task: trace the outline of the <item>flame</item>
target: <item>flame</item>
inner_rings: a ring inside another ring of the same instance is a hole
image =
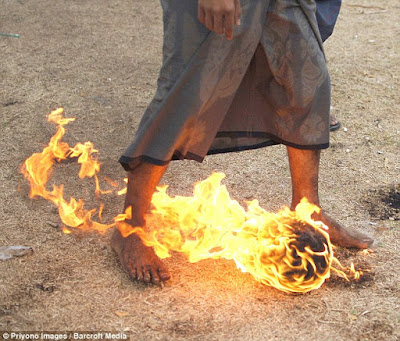
[[[100,170],[100,163],[93,157],[93,153],[97,153],[90,141],[84,144],[78,143],[75,147],[71,148],[66,142],[60,142],[65,134],[65,130],[64,126],[76,119],[74,118],[64,118],[63,113],[63,109],[60,108],[50,113],[47,121],[57,124],[57,131],[51,139],[47,147],[45,147],[41,153],[36,153],[27,159],[22,167],[21,171],[30,184],[30,197],[33,198],[39,196],[51,201],[57,208],[61,220],[65,225],[81,229],[91,229],[103,232],[116,224],[103,224],[93,221],[91,218],[97,210],[96,209],[88,210],[84,210],[84,203],[82,199],[77,200],[73,197],[68,201],[64,199],[64,186],[53,185],[52,191],[47,190],[46,185],[50,177],[53,165],[57,161],[61,161],[70,158],[78,158],[78,162],[82,165],[79,172],[79,178],[94,177]],[[64,227],[63,231],[70,231]],[[101,192],[99,188],[97,192]]]
[[[127,193],[127,187],[126,187],[122,189],[117,192],[117,195],[123,195]],[[123,180],[126,185],[128,182],[128,178],[124,178]]]
[[[333,258],[333,252],[326,226],[319,222],[315,222],[310,216],[320,209],[303,199],[294,212],[287,207],[275,214],[265,211],[256,200],[249,202],[246,210],[236,201],[231,199],[227,189],[220,181],[226,176],[221,173],[214,173],[207,179],[195,185],[193,197],[176,196],[172,198],[166,193],[167,187],[162,185],[153,196],[152,203],[154,207],[147,218],[148,226],[157,226],[147,233],[138,226],[130,230],[124,220],[130,216],[130,211],[118,218],[120,231],[125,235],[132,233],[139,234],[146,245],[154,247],[156,254],[161,258],[169,257],[171,251],[183,252],[192,263],[210,258],[217,259],[222,258],[235,261],[238,268],[253,275],[258,281],[286,292],[306,292],[320,287],[329,276]]]
[[[116,226],[125,238],[133,233],[137,234],[147,246],[152,246],[160,258],[170,257],[172,251],[183,252],[192,263],[208,258],[233,260],[239,269],[252,275],[260,282],[286,292],[298,292],[302,293],[319,288],[330,275],[332,269],[348,280],[346,272],[352,277],[357,279],[362,274],[352,266],[350,270],[342,267],[339,261],[335,258],[326,225],[311,218],[314,212],[319,212],[319,208],[303,199],[293,212],[287,206],[277,213],[270,213],[263,209],[256,200],[248,202],[246,209],[230,197],[228,190],[221,182],[225,176],[223,173],[214,173],[207,179],[195,185],[193,196],[187,197],[180,196],[170,197],[167,193],[167,186],[158,187],[152,198],[152,209],[146,218],[148,227],[146,231],[141,227],[133,226],[127,223],[132,216],[132,208],[128,207],[125,212],[116,216],[111,224],[105,224],[92,220],[95,215],[102,221],[104,204],[100,203],[99,208],[86,210],[82,199],[64,199],[64,185],[54,185],[51,191],[47,190],[46,185],[50,177],[54,163],[70,158],[76,158],[80,165],[79,178],[94,178],[97,196],[112,193],[119,195],[126,193],[126,188],[118,190],[118,184],[113,180],[104,178],[114,190],[101,191],[99,179],[100,164],[93,154],[98,153],[91,142],[79,143],[72,148],[66,143],[61,141],[65,133],[65,126],[76,119],[63,117],[63,109],[57,109],[48,116],[48,121],[57,125],[57,131],[43,151],[34,154],[26,160],[21,171],[30,184],[30,197],[42,197],[50,201],[56,206],[63,225],[62,229],[64,233],[73,233],[68,227],[97,231],[101,233]]]
[[[98,152],[98,150],[94,149],[92,142],[86,142],[83,144],[79,143],[69,150],[71,152],[67,155],[72,158],[78,157],[78,163],[82,165],[78,175],[80,179],[87,177],[92,177],[100,171],[100,163],[97,162],[97,160],[93,159],[92,154]]]
[[[66,234],[70,234],[73,232],[64,226],[62,226],[62,231]]]

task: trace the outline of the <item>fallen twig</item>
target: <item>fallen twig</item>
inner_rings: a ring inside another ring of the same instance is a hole
[[[15,34],[5,33],[0,32],[0,36],[12,37],[19,38],[20,36],[19,34]]]
[[[325,324],[341,324],[344,322],[338,321],[331,321],[317,320],[317,322]]]

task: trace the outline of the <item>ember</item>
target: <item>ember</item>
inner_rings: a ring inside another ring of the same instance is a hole
[[[293,212],[287,207],[276,213],[270,213],[260,207],[257,200],[250,201],[246,210],[236,201],[231,199],[228,190],[221,182],[225,175],[221,173],[214,173],[207,179],[195,185],[193,197],[170,197],[167,193],[167,186],[158,187],[152,198],[153,208],[146,218],[150,231],[145,232],[141,227],[133,227],[124,222],[132,215],[129,207],[125,213],[116,216],[113,223],[103,224],[91,219],[97,214],[100,220],[104,206],[102,203],[98,209],[84,210],[84,201],[71,198],[68,202],[64,198],[64,187],[54,185],[52,192],[45,189],[55,162],[71,158],[77,158],[80,165],[79,178],[94,178],[96,185],[96,195],[114,194],[125,194],[125,189],[118,190],[115,181],[105,179],[115,189],[108,191],[100,190],[98,174],[100,170],[100,164],[92,155],[97,152],[89,141],[84,144],[78,143],[73,149],[61,140],[65,133],[64,126],[75,119],[63,118],[63,109],[57,109],[49,115],[48,120],[58,125],[56,134],[52,137],[48,146],[40,153],[34,154],[25,161],[21,170],[31,185],[30,198],[40,196],[55,203],[62,221],[64,233],[72,233],[73,229],[67,227],[89,230],[96,230],[102,233],[111,228],[117,227],[125,237],[133,232],[140,236],[146,245],[154,247],[155,251],[160,258],[169,257],[171,251],[183,252],[192,263],[208,258],[233,260],[240,269],[253,275],[258,281],[286,292],[306,292],[319,288],[330,275],[330,271],[334,270],[347,279],[346,273],[332,266],[334,261],[340,268],[340,264],[333,254],[333,248],[327,232],[328,228],[322,222],[314,221],[311,217],[314,212],[319,212],[319,208],[303,199]],[[343,269],[357,279],[360,275],[358,271]]]

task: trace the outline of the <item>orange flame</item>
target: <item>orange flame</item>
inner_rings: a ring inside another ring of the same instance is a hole
[[[324,225],[311,219],[311,215],[320,209],[304,200],[296,207],[295,213],[287,207],[276,214],[270,213],[261,208],[256,200],[249,202],[247,211],[236,201],[231,199],[225,185],[220,184],[225,175],[221,173],[214,173],[207,179],[196,184],[193,197],[178,196],[171,198],[166,192],[167,186],[158,187],[152,201],[154,208],[147,218],[148,226],[158,226],[147,233],[139,227],[132,228],[123,221],[130,216],[130,210],[124,215],[120,215],[117,221],[121,221],[118,227],[125,236],[131,233],[139,234],[146,245],[154,247],[156,254],[161,258],[170,257],[170,251],[182,252],[187,255],[190,262],[196,262],[208,258],[233,260],[242,271],[251,273],[258,281],[286,292],[305,292],[319,288],[329,276],[333,258],[332,246]],[[311,239],[302,243],[301,238]]]
[[[117,195],[123,195],[127,193],[127,187],[126,187],[122,189],[117,192]],[[123,180],[126,185],[128,182],[128,178],[124,178]]]
[[[322,222],[314,221],[311,217],[314,212],[319,212],[319,208],[303,199],[293,212],[287,207],[275,214],[265,211],[256,200],[250,201],[246,210],[236,201],[231,199],[228,190],[221,182],[225,175],[221,173],[214,173],[207,179],[195,185],[193,197],[170,197],[167,193],[167,186],[159,186],[152,199],[153,208],[146,218],[149,231],[145,231],[142,227],[133,227],[126,222],[132,217],[131,206],[123,213],[116,216],[112,224],[102,224],[91,219],[96,214],[102,221],[103,204],[97,209],[85,210],[83,200],[72,198],[68,201],[64,199],[64,185],[54,186],[50,192],[46,188],[55,161],[78,157],[78,161],[81,165],[78,178],[94,177],[97,195],[110,193],[125,194],[127,189],[107,191],[101,191],[97,175],[100,171],[100,164],[93,156],[97,151],[90,142],[70,148],[67,143],[61,141],[65,133],[64,126],[75,119],[63,117],[63,109],[57,109],[49,115],[48,120],[58,125],[56,133],[41,153],[34,154],[25,161],[21,170],[31,185],[30,198],[41,196],[56,205],[61,221],[67,226],[80,229],[96,230],[102,233],[116,226],[124,237],[134,233],[141,237],[145,245],[152,246],[160,258],[169,257],[171,251],[181,252],[187,255],[190,262],[196,262],[207,258],[233,260],[240,269],[253,275],[258,281],[286,292],[306,292],[319,288],[330,275],[332,269],[347,279],[346,272],[350,272],[350,276],[358,279],[361,273],[355,270],[353,266],[350,270],[343,268],[333,254],[333,248],[327,232],[328,228]],[[107,178],[105,179],[112,187],[117,188],[117,183]],[[71,233],[71,230],[63,225],[63,233]],[[332,263],[337,264],[343,271],[335,268]]]
[[[51,139],[47,147],[40,153],[36,153],[27,159],[22,167],[22,173],[28,180],[30,184],[30,197],[33,198],[39,196],[51,201],[57,208],[61,220],[65,225],[82,229],[92,229],[103,232],[116,224],[111,224],[107,225],[96,222],[91,219],[92,215],[96,212],[96,209],[89,210],[85,210],[83,201],[72,198],[68,202],[64,198],[64,189],[63,185],[58,186],[54,184],[52,192],[46,189],[46,185],[50,177],[52,168],[56,160],[59,161],[69,158],[78,157],[78,163],[82,164],[78,175],[82,179],[86,177],[92,177],[100,171],[100,164],[93,158],[92,154],[97,152],[89,141],[84,144],[78,143],[74,148],[70,148],[69,145],[61,140],[65,134],[65,130],[64,126],[76,119],[72,118],[64,118],[62,107],[50,113],[48,117],[48,121],[57,124],[57,130],[55,134]],[[68,231],[64,228],[63,231]]]
[[[64,226],[62,226],[62,231],[66,234],[70,234],[73,232]]]

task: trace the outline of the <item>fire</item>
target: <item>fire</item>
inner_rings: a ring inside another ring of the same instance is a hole
[[[100,164],[92,155],[97,152],[89,141],[84,144],[79,143],[72,148],[65,142],[61,141],[65,134],[65,130],[64,126],[76,119],[72,118],[64,118],[62,107],[50,113],[47,121],[57,124],[57,131],[51,139],[47,147],[45,147],[41,153],[36,153],[27,159],[22,167],[22,173],[28,180],[30,184],[30,197],[33,198],[39,196],[51,201],[57,208],[61,221],[68,226],[83,229],[93,229],[103,233],[109,228],[114,226],[114,224],[105,225],[94,221],[91,218],[97,210],[85,210],[83,200],[78,200],[71,198],[68,202],[64,198],[64,185],[54,185],[52,191],[47,190],[46,185],[50,177],[53,165],[57,161],[59,162],[68,158],[78,158],[78,162],[81,166],[79,173],[79,178],[91,177],[95,177],[97,184],[98,180],[96,175],[100,170]],[[96,193],[102,191],[96,185]],[[63,231],[70,231],[64,227]]]
[[[239,269],[252,275],[260,282],[286,292],[306,292],[319,288],[334,270],[347,279],[346,272],[356,279],[361,274],[353,268],[340,270],[334,268],[333,263],[340,265],[339,261],[334,257],[333,248],[327,232],[328,228],[322,222],[314,221],[311,217],[314,212],[319,212],[319,208],[303,199],[293,212],[287,207],[276,213],[270,213],[263,209],[256,200],[247,203],[246,209],[230,197],[228,190],[221,182],[225,176],[223,173],[214,173],[207,179],[195,185],[193,196],[189,197],[178,196],[170,197],[167,193],[167,186],[159,186],[152,199],[152,209],[146,219],[149,231],[145,231],[140,227],[132,227],[125,221],[131,217],[131,206],[124,213],[117,215],[111,224],[103,224],[92,219],[96,214],[102,221],[103,203],[98,209],[85,210],[83,200],[72,198],[68,201],[64,199],[64,186],[53,185],[51,192],[46,188],[54,163],[70,158],[76,158],[80,165],[79,178],[94,178],[96,185],[96,195],[113,193],[121,195],[125,193],[127,188],[118,190],[118,184],[109,178],[105,179],[114,189],[102,192],[99,183],[100,162],[93,155],[98,152],[89,141],[71,148],[67,143],[61,141],[65,133],[65,125],[72,122],[75,118],[63,118],[63,109],[57,109],[48,116],[48,121],[57,124],[57,130],[46,148],[40,153],[34,154],[25,161],[21,170],[31,185],[30,198],[39,196],[51,201],[58,209],[64,233],[70,233],[74,231],[66,227],[98,231],[102,233],[111,228],[117,227],[125,237],[133,233],[139,235],[146,245],[153,247],[157,255],[161,258],[169,257],[172,251],[183,252],[192,263],[208,258],[233,260]]]
[[[152,203],[154,207],[147,218],[148,225],[157,227],[146,233],[141,229],[140,234],[146,245],[154,247],[156,254],[161,258],[170,257],[170,251],[182,252],[187,255],[190,262],[196,262],[208,258],[233,260],[240,269],[253,275],[258,281],[286,292],[305,292],[319,288],[329,276],[333,258],[332,246],[324,225],[311,219],[312,214],[320,209],[317,206],[310,204],[304,199],[296,208],[295,213],[286,207],[276,214],[268,212],[260,207],[257,200],[250,201],[246,210],[236,201],[231,199],[227,189],[220,181],[226,176],[221,173],[214,173],[207,179],[195,185],[193,197],[178,196],[171,198],[166,192],[167,186],[159,187],[153,198]],[[124,223],[122,228],[125,234],[138,233],[139,227],[131,231]],[[119,221],[127,218],[121,215]]]

